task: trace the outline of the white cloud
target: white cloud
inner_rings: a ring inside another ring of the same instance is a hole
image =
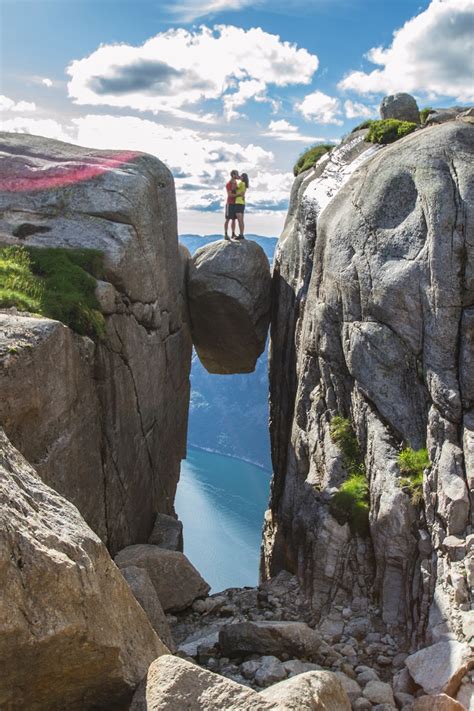
[[[70,79],[68,86],[69,94],[76,104],[105,105],[157,112],[185,112],[188,118],[198,118],[200,103],[210,100],[223,100],[227,116],[235,116],[235,109],[253,98],[259,101],[269,100],[265,93],[269,85],[284,86],[295,84],[309,84],[318,65],[318,58],[307,51],[259,28],[244,29],[221,24],[213,29],[203,26],[196,30],[174,29],[157,35],[138,47],[122,44],[101,46],[87,57],[72,62],[67,69]]]
[[[434,99],[438,96],[454,97],[457,101],[466,102],[474,100],[474,35],[473,31],[474,17],[474,5],[471,0],[432,0],[427,9],[411,19],[400,29],[394,32],[392,44],[388,48],[378,47],[372,48],[367,55],[369,61],[381,67],[369,72],[357,71],[351,72],[337,86],[343,90],[351,90],[360,94],[377,93],[392,93],[400,91],[423,93]]]
[[[52,119],[40,119],[21,117],[10,118],[0,122],[1,129],[8,132],[20,133],[24,133],[42,136],[68,142],[73,142],[73,133],[69,131],[58,122]]]
[[[250,5],[255,6],[255,0],[232,0],[232,3],[227,0],[183,0],[169,5],[167,9],[179,20],[185,22],[190,22],[198,18],[214,14],[225,11],[238,11]]]
[[[224,111],[227,120],[237,118],[241,115],[234,109],[243,105],[250,99],[258,101],[268,101],[265,94],[266,90],[266,84],[262,81],[254,79],[240,82],[238,90],[236,92],[224,95],[223,99]]]
[[[36,106],[34,102],[21,101],[17,102],[4,95],[0,95],[0,110],[5,112],[9,111],[16,112],[31,112],[36,111]]]
[[[156,122],[132,116],[89,115],[73,119],[70,125],[65,126],[56,121],[19,117],[12,118],[4,123],[5,130],[40,135],[98,149],[137,150],[153,154],[168,165],[174,173],[179,214],[188,215],[194,214],[195,226],[204,224],[202,216],[213,213],[216,222],[220,225],[225,198],[225,186],[230,170],[236,168],[250,175],[250,187],[248,195],[249,212],[262,217],[258,224],[264,224],[263,215],[267,215],[272,224],[277,213],[282,217],[285,211],[293,180],[292,174],[273,169],[274,154],[255,144],[244,144],[227,142],[187,128],[168,128]],[[272,229],[265,234],[276,234]]]
[[[371,118],[378,115],[378,111],[377,107],[372,107],[361,103],[350,101],[352,100],[346,100],[344,103],[344,108],[346,116],[349,119],[358,118],[356,117],[367,118]]]
[[[48,87],[49,88],[53,86],[53,84],[52,80],[46,77],[45,77],[41,79],[41,83]]]
[[[342,125],[343,121],[338,118],[341,112],[340,101],[336,97],[332,97],[317,90],[307,95],[296,107],[307,119],[312,119],[322,124],[331,124]]]
[[[308,136],[300,134],[299,129],[285,120],[270,121],[268,129],[263,135],[281,141],[290,141],[310,143],[311,142],[315,143],[316,142],[326,140],[320,137]]]

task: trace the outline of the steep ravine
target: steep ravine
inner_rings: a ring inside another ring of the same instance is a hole
[[[195,259],[177,245],[174,182],[165,165],[144,154],[94,151],[29,136],[1,135],[0,242],[10,244],[97,248],[105,255],[105,275],[96,292],[107,325],[104,339],[91,341],[56,321],[7,310],[0,314],[0,482],[0,542],[3,589],[0,599],[0,706],[8,711],[27,708],[43,711],[101,709],[217,711],[223,709],[291,711],[409,711],[470,709],[474,698],[472,673],[474,541],[471,519],[474,457],[472,368],[474,287],[472,152],[474,147],[472,117],[453,114],[441,125],[426,126],[389,147],[377,148],[365,142],[365,131],[354,134],[295,181],[286,225],[277,249],[271,289],[270,424],[274,477],[262,544],[262,583],[256,588],[230,589],[208,597],[209,586],[182,553],[182,531],[172,506],[185,445],[192,336],[207,367],[225,373],[251,370],[264,347],[270,307],[270,272],[265,253],[254,243],[215,243],[200,250]],[[399,454],[426,445],[429,461],[421,483],[402,479]],[[357,475],[369,521],[334,506],[347,480]],[[230,325],[236,322],[249,349],[239,354]]]

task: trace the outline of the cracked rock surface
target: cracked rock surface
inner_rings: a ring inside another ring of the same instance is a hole
[[[104,253],[105,280],[98,283],[96,294],[106,320],[106,337],[98,343],[76,336],[59,324],[43,319],[35,325],[24,315],[12,313],[2,314],[0,393],[0,421],[11,440],[39,471],[41,477],[76,505],[113,553],[128,545],[147,541],[157,512],[172,514],[181,458],[185,456],[191,350],[185,291],[186,256],[178,249],[174,184],[170,171],[157,159],[137,152],[97,151],[34,136],[0,133],[0,157],[3,178],[0,196],[0,243],[37,246],[98,249]]]
[[[160,655],[168,652],[153,630],[146,616],[111,559],[104,545],[88,526],[75,507],[43,482],[0,429],[0,566],[2,571],[0,655],[0,705],[2,709],[69,709],[73,711],[94,708],[125,708],[135,688],[145,674],[150,663]]]
[[[257,243],[247,240],[233,242],[221,240],[202,247],[194,254],[188,277],[188,293],[193,342],[200,360],[208,372],[224,374],[253,372],[258,358],[264,350],[270,318],[270,267],[264,251]]]
[[[474,211],[473,174],[474,128],[463,118],[420,130],[388,147],[376,149],[363,141],[363,132],[354,134],[295,181],[286,225],[277,248],[273,278],[270,366],[272,452],[274,469],[271,502],[264,530],[264,576],[272,576],[284,568],[298,575],[324,628],[340,633],[364,634],[364,627],[392,633],[406,653],[450,635],[462,640],[472,638],[472,524],[473,466],[472,331],[474,296]],[[362,451],[370,494],[369,537],[363,537],[331,516],[330,499],[349,475],[339,447],[330,438],[330,420],[336,415],[350,420]],[[397,455],[405,447],[427,447],[431,466],[424,474],[421,501],[414,502],[401,483]],[[456,546],[443,546],[444,539],[455,536]]]

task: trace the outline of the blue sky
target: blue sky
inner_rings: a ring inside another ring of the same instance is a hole
[[[232,0],[180,0],[170,3],[153,0],[1,0],[1,119],[4,130],[34,133],[93,147],[143,150],[158,156],[172,169],[176,180],[180,231],[205,234],[222,231],[223,186],[229,171],[235,167],[250,173],[251,187],[248,194],[247,225],[250,232],[279,236],[292,183],[292,166],[299,153],[317,141],[336,141],[366,117],[376,117],[378,104],[385,94],[406,90],[416,96],[420,106],[466,105],[473,101],[474,10],[472,0],[399,0],[387,4],[378,0]]]

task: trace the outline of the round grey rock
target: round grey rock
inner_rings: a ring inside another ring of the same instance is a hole
[[[207,245],[196,252],[188,273],[188,299],[193,343],[201,362],[208,372],[219,374],[250,373],[254,371],[257,359],[264,350],[270,318],[270,292],[271,280],[269,263],[264,251],[257,243],[246,240],[235,242],[221,240]]]
[[[406,93],[397,93],[383,98],[379,108],[380,115],[382,119],[396,119],[404,121],[408,121],[418,123],[420,122],[418,105],[414,97]]]

